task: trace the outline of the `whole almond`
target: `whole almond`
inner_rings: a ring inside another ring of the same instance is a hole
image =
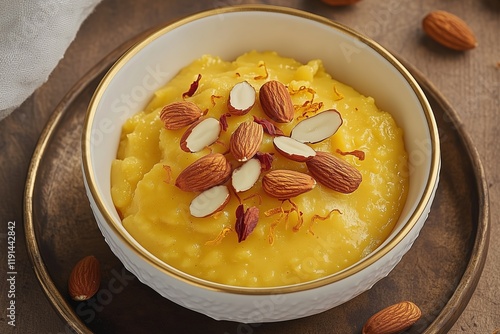
[[[210,215],[223,209],[228,202],[230,198],[230,194],[227,186],[223,185],[219,185],[208,189],[202,192],[192,200],[189,208],[192,216],[201,218],[206,217]]]
[[[160,118],[164,124],[165,128],[171,130],[181,129],[182,128],[190,125],[199,119],[203,115],[203,111],[194,103],[189,101],[177,101],[164,106],[160,113]]]
[[[263,110],[266,114],[269,117],[273,120],[280,123],[287,123],[294,119],[294,109],[291,97],[285,85],[278,81],[268,81],[261,86],[259,93],[259,99]]]
[[[421,311],[418,306],[413,303],[408,301],[404,301],[390,306],[378,312],[368,319],[362,330],[362,334],[389,334],[400,333],[414,324],[421,316]]]
[[[313,175],[316,180],[329,188],[342,193],[350,193],[356,190],[359,186],[362,180],[362,175],[357,169],[345,161],[329,153],[317,151],[315,156],[306,162],[309,172]]]
[[[184,169],[178,176],[176,180],[175,185],[182,190],[195,192],[199,191],[203,191],[223,183],[229,179],[231,175],[231,166],[225,157],[225,156],[219,153],[211,153],[200,158]]]
[[[275,170],[271,171],[265,175],[262,180],[262,186],[265,192],[271,196],[280,199],[289,199],[309,191],[315,187],[316,183],[314,178],[307,174],[296,171],[282,169],[284,170]]]
[[[325,3],[332,6],[342,6],[351,5],[356,3],[360,1],[361,0],[321,0]]]
[[[76,263],[70,274],[68,282],[68,290],[71,298],[76,301],[82,301],[90,299],[98,290],[100,285],[100,276],[101,278],[99,262],[94,256],[87,256]]]
[[[436,10],[426,15],[422,22],[423,29],[427,35],[437,42],[444,46],[455,50],[462,51],[473,49],[477,46],[477,40],[469,26],[460,18],[448,12],[440,10]]]
[[[264,132],[262,125],[252,121],[247,121],[242,123],[241,123],[231,136],[229,146],[230,151],[234,158],[239,161],[246,161],[252,158],[257,152],[261,144],[263,137]]]

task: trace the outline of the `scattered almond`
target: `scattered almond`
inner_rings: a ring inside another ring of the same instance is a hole
[[[203,191],[226,182],[231,175],[231,166],[225,157],[225,156],[219,153],[211,153],[200,158],[184,169],[178,176],[175,183],[177,187],[184,191]]]
[[[177,102],[174,102],[163,107],[160,114],[160,118],[164,124],[165,128],[169,130],[174,130],[183,128],[190,125],[199,119],[203,115],[203,111],[194,103],[189,101],[181,101]]]
[[[307,174],[296,171],[282,169],[284,170],[274,170],[267,173],[262,180],[262,186],[265,192],[271,196],[280,199],[289,199],[309,191],[315,187],[316,183],[313,177]]]
[[[251,189],[258,180],[260,176],[261,172],[261,162],[256,158],[247,161],[239,167],[235,169],[232,173],[232,185],[235,192],[241,192]]]
[[[262,125],[255,122],[249,121],[241,123],[231,136],[229,146],[230,151],[235,159],[239,161],[246,161],[252,158],[257,152],[259,148],[262,141],[264,132]]]
[[[214,118],[206,118],[204,119],[195,121],[184,133],[180,140],[180,146],[183,151],[190,152],[198,152],[215,142],[219,137],[221,129],[220,124],[218,120]]]
[[[99,262],[95,256],[87,256],[76,263],[70,274],[68,282],[68,290],[71,298],[76,301],[82,301],[90,299],[98,290],[100,285],[100,267]]]
[[[197,217],[205,217],[210,215],[223,209],[225,205],[229,202],[230,196],[229,191],[227,187],[223,185],[218,185],[220,186],[215,186],[204,191],[194,198],[191,203],[189,208],[192,216]]]
[[[291,97],[285,85],[278,81],[268,81],[261,86],[259,93],[259,99],[263,110],[273,121],[281,123],[287,123],[294,119],[294,109]]]
[[[351,193],[358,188],[362,180],[362,175],[357,169],[345,161],[329,153],[317,151],[316,156],[306,162],[309,172],[313,175],[316,180],[329,188],[342,193]]]
[[[234,85],[229,94],[228,103],[228,110],[231,114],[238,115],[243,115],[249,112],[254,105],[256,100],[256,92],[254,88],[246,81],[242,81]]]
[[[298,141],[305,143],[318,143],[330,137],[337,132],[338,128],[343,124],[343,120],[339,112],[333,108],[319,113],[311,117],[305,119],[298,123],[291,131],[290,137]]]
[[[238,236],[238,242],[244,241],[252,232],[256,226],[258,222],[259,218],[259,208],[255,206],[252,206],[245,211],[243,205],[241,204],[237,207],[236,214],[236,218],[235,229]]]
[[[413,303],[408,301],[404,301],[390,306],[378,312],[368,319],[362,330],[362,334],[392,334],[399,333],[412,326],[421,316],[421,311],[418,306]]]
[[[477,40],[467,23],[455,15],[445,11],[437,10],[426,15],[422,22],[423,29],[427,35],[437,42],[444,46],[455,50],[462,51],[473,49],[477,46]]]

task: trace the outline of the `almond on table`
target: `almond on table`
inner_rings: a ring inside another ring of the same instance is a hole
[[[178,102],[174,102],[165,106],[161,111],[160,115],[160,119],[163,121],[165,128],[173,130],[179,129],[184,127],[190,125],[199,119],[203,114],[202,110],[195,104],[191,102],[187,101],[182,101]]]

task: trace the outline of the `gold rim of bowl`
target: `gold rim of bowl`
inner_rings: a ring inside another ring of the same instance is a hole
[[[434,189],[437,183],[440,165],[440,152],[438,130],[430,105],[419,85],[410,73],[397,59],[381,46],[372,40],[345,26],[318,15],[295,9],[269,5],[240,5],[209,10],[188,16],[167,25],[153,33],[130,49],[115,63],[102,80],[96,90],[89,105],[84,124],[82,145],[83,159],[83,168],[89,189],[97,207],[109,226],[114,230],[115,235],[119,237],[123,243],[150,265],[156,268],[165,274],[176,278],[192,285],[212,290],[242,294],[252,294],[256,295],[298,292],[324,286],[344,279],[357,273],[375,263],[400,243],[411,230],[424,213],[426,207],[432,198]],[[113,219],[109,210],[103,203],[97,190],[94,174],[90,160],[90,152],[91,124],[97,109],[97,105],[104,91],[115,74],[122,68],[125,63],[147,45],[160,36],[183,25],[208,16],[241,11],[251,11],[272,12],[292,15],[316,21],[348,34],[354,37],[376,51],[395,67],[412,87],[424,111],[430,133],[432,146],[431,164],[429,174],[423,195],[409,219],[393,239],[384,246],[345,270],[315,280],[291,285],[272,287],[244,287],[227,285],[208,281],[185,273],[167,264],[147,251],[132,237],[122,232],[118,225],[122,223]]]

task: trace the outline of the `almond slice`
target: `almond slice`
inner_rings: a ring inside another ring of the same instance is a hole
[[[194,198],[191,203],[189,208],[192,216],[197,217],[206,217],[210,215],[223,209],[228,202],[230,197],[229,191],[227,187],[223,185],[219,185],[208,189],[204,191]]]
[[[273,144],[277,151],[287,158],[299,162],[303,162],[307,161],[311,159],[316,155],[316,151],[312,148],[306,144],[298,141],[292,138],[284,136],[279,136],[273,138]]]
[[[218,120],[214,118],[205,118],[205,119],[197,121],[188,128],[183,135],[180,140],[180,145],[182,150],[188,152],[198,152],[215,142],[219,137],[221,129],[220,124]]]
[[[68,290],[71,298],[76,301],[82,301],[90,299],[99,289],[101,276],[99,260],[93,256],[87,256],[78,261],[72,270],[68,282]]]
[[[300,142],[307,143],[317,143],[333,135],[343,123],[342,117],[338,111],[334,109],[329,109],[304,120],[300,122],[292,129],[290,137]]]
[[[241,123],[231,136],[229,146],[230,151],[236,160],[241,162],[246,161],[252,158],[257,152],[261,144],[263,137],[264,132],[262,125],[255,122],[249,121]]]
[[[257,181],[261,173],[261,162],[257,159],[250,159],[242,165],[234,170],[232,174],[232,186],[236,192],[242,192],[247,190],[251,188]]]
[[[249,112],[254,105],[256,100],[256,92],[254,88],[246,81],[242,81],[234,85],[229,94],[227,106],[230,113],[236,115],[243,115]]]

